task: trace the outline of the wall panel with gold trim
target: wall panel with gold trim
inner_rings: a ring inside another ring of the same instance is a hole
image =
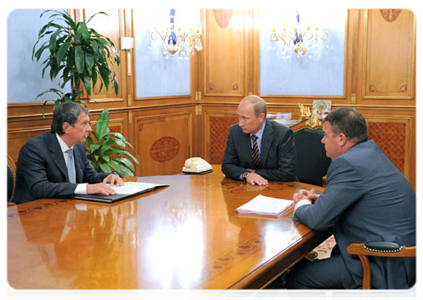
[[[140,164],[137,168],[137,176],[143,176],[164,175],[180,173],[184,164],[186,159],[192,156],[192,148],[193,142],[192,137],[193,117],[194,115],[192,111],[187,112],[179,111],[155,111],[147,114],[144,112],[137,112],[133,113],[133,129],[135,134],[134,143],[136,154]]]
[[[245,14],[245,10],[237,9],[207,9],[205,12],[204,45],[204,92],[205,96],[242,96],[244,93],[244,73],[245,67],[244,63],[245,41],[244,24]]]
[[[393,100],[397,103],[409,104],[409,101],[403,100],[413,100],[415,88],[414,86],[415,70],[415,18],[413,12],[405,9],[371,9],[363,11],[362,16],[364,20],[363,25],[363,39],[364,44],[361,50],[363,56],[362,61],[363,65],[362,90],[362,101],[376,99]]]

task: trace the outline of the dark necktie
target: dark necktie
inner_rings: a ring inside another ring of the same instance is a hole
[[[67,165],[69,180],[69,182],[74,183],[76,183],[75,168],[74,157],[72,148],[70,148],[67,150],[68,156]]]
[[[253,166],[254,164],[255,169],[257,169],[261,167],[261,164],[260,159],[258,146],[257,141],[258,137],[256,135],[252,135],[251,137],[253,141],[252,158]]]

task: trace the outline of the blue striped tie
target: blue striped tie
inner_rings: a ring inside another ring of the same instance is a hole
[[[76,183],[75,166],[74,160],[73,149],[71,148],[70,147],[67,151],[68,154],[67,165],[68,172],[69,182],[74,183]]]
[[[256,135],[252,135],[251,137],[253,141],[252,157],[252,161],[255,168],[256,169],[260,168],[261,166],[259,151],[257,141],[258,137]]]

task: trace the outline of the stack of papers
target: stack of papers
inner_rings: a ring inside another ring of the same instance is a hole
[[[294,205],[294,201],[290,200],[282,199],[268,197],[261,195],[259,195],[247,203],[241,206],[236,209],[238,213],[247,214],[252,214],[268,216],[279,216],[281,215]]]

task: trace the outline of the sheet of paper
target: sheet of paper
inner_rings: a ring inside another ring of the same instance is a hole
[[[241,206],[236,209],[239,213],[246,213],[253,214],[268,215],[277,216],[281,214],[295,204],[292,200],[281,199],[263,196],[264,195],[259,195],[247,203]]]
[[[126,182],[125,181],[124,186],[108,185],[110,186],[115,190],[117,194],[123,194],[128,195],[140,192],[145,190],[154,188],[160,186],[166,186],[162,184],[158,184],[139,182]]]

